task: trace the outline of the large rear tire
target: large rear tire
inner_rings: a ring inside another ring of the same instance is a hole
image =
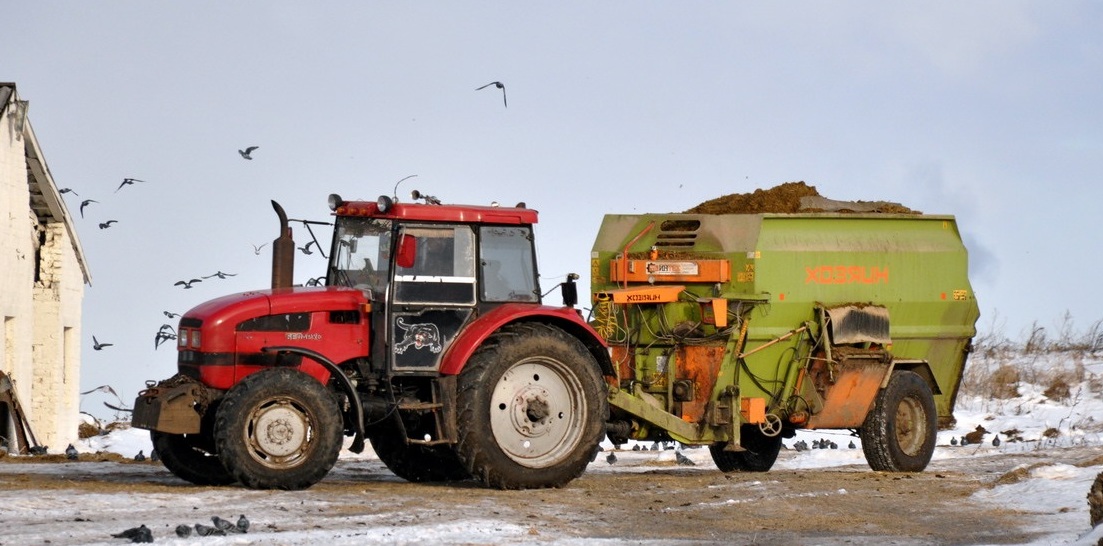
[[[458,380],[459,438],[456,451],[470,473],[487,486],[503,489],[560,487],[582,474],[596,452],[605,432],[608,404],[603,380],[596,361],[580,341],[558,328],[539,323],[509,325],[491,336],[466,364]]]
[[[879,392],[859,432],[867,462],[873,470],[896,472],[919,472],[926,468],[934,452],[937,430],[937,415],[932,393],[926,382],[912,371],[895,371],[892,375],[887,386]]]
[[[779,454],[782,443],[782,435],[766,436],[757,425],[741,425],[740,436],[740,445],[746,450],[736,452],[724,450],[725,444],[716,444],[708,446],[714,462],[721,472],[766,472],[773,466]]]
[[[411,482],[439,482],[460,481],[470,479],[470,474],[463,465],[452,446],[429,446],[406,443],[402,430],[389,418],[386,424],[380,424],[368,431],[368,437],[373,449],[382,462],[398,477]],[[404,423],[416,438],[420,431],[416,423]]]
[[[343,422],[335,397],[315,379],[300,371],[288,368],[274,368],[249,375],[230,390],[223,399],[218,410],[214,435],[219,458],[232,475],[245,486],[256,489],[279,489],[294,490],[307,488],[321,480],[335,464],[342,442]]]
[[[208,486],[219,486],[232,484],[237,481],[226,469],[214,451],[214,442],[209,433],[191,434],[171,434],[151,430],[151,441],[163,465],[176,476],[195,485]]]

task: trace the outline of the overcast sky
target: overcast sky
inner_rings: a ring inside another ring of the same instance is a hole
[[[165,310],[180,313],[215,295],[269,286],[270,246],[257,256],[252,247],[274,239],[278,225],[269,200],[279,201],[292,218],[326,220],[328,193],[373,200],[410,174],[397,193],[418,189],[452,203],[524,202],[541,212],[538,241],[545,288],[572,271],[586,274],[591,244],[603,213],[678,212],[715,197],[803,179],[829,198],[896,201],[923,212],[956,215],[971,255],[971,279],[983,313],[978,327],[1015,337],[1034,322],[1053,331],[1067,310],[1081,330],[1103,317],[1103,293],[1097,287],[1103,166],[1103,5],[1099,2],[544,2],[12,2],[3,9],[5,53],[0,60],[0,81],[16,82],[54,178],[80,195],[65,195],[93,275],[84,300],[82,388],[111,383],[129,406],[145,379],[162,379],[175,373],[174,348],[153,346]],[[298,254],[296,281],[323,274],[324,259]],[[173,283],[218,272],[237,274],[181,289]],[[508,108],[496,88],[474,90],[493,80],[506,84]],[[99,399],[83,401],[82,410],[102,414]],[[91,336],[115,346],[91,351]],[[248,162],[236,150],[259,145]],[[115,190],[126,176],[146,181]],[[97,199],[80,218],[80,199]],[[295,227],[300,246],[310,234]]]

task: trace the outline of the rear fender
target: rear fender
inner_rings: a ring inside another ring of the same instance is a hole
[[[583,320],[576,309],[565,307],[537,306],[526,304],[504,304],[482,315],[466,326],[449,347],[441,362],[440,371],[443,375],[458,375],[472,355],[486,340],[492,334],[508,324],[519,322],[541,322],[559,327],[581,341],[593,355],[599,364],[604,375],[613,375],[612,366],[607,347],[602,339],[593,328]]]

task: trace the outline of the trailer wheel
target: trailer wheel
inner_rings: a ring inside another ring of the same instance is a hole
[[[879,392],[859,432],[867,462],[873,470],[897,472],[920,472],[927,466],[934,452],[937,428],[937,415],[932,393],[926,382],[912,371],[895,371],[892,375],[887,386]]]
[[[227,471],[214,451],[214,442],[209,434],[172,434],[156,431],[151,431],[152,444],[164,466],[176,476],[195,485],[208,486],[219,486],[232,484],[237,480]]]
[[[435,482],[462,481],[470,478],[470,474],[463,465],[452,446],[426,446],[406,443],[401,430],[389,420],[386,424],[381,424],[368,431],[368,437],[373,449],[382,462],[398,477],[411,482]]]
[[[604,434],[608,408],[603,379],[595,359],[579,341],[560,329],[540,323],[524,323],[509,326],[491,336],[466,364],[458,379],[458,441],[456,451],[470,473],[489,487],[518,489],[562,486],[581,475],[593,457]]]
[[[746,451],[725,451],[723,443],[710,445],[710,453],[718,469],[725,473],[741,471],[750,472],[766,472],[773,466],[779,454],[782,443],[782,437],[779,433],[769,437],[756,425],[742,425],[740,431],[740,445]]]
[[[249,375],[230,390],[223,399],[216,416],[215,437],[218,454],[224,466],[245,486],[256,489],[284,489],[291,490],[307,488],[321,480],[335,464],[342,443],[343,421],[335,398],[323,385],[303,372],[288,368],[274,368]]]

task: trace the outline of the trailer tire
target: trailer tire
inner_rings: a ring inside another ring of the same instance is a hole
[[[172,434],[151,430],[151,441],[163,465],[176,476],[195,485],[208,486],[221,486],[235,483],[236,479],[226,469],[219,458],[214,452],[214,442],[209,434]]]
[[[931,389],[919,375],[909,371],[894,371],[887,386],[879,392],[859,432],[867,462],[873,470],[895,472],[920,472],[927,466],[934,452],[937,430],[937,415]]]
[[[374,451],[381,461],[397,476],[409,482],[449,482],[470,479],[470,475],[456,454],[453,446],[438,445],[434,446],[407,444],[399,427],[389,422],[377,426],[368,431],[368,438]]]
[[[740,435],[740,444],[746,451],[726,451],[724,443],[709,445],[710,453],[718,469],[725,473],[734,472],[765,472],[770,470],[778,457],[782,443],[782,434],[768,436],[762,432],[758,426],[746,424],[741,426]]]
[[[490,336],[468,361],[458,379],[458,440],[456,451],[468,471],[486,486],[503,489],[560,487],[581,475],[594,456],[605,433],[605,424],[609,411],[604,382],[595,359],[580,341],[558,328],[540,323],[521,323],[508,326]]]
[[[289,368],[275,368],[250,374],[227,392],[218,409],[214,436],[219,457],[224,465],[236,479],[249,488],[297,490],[307,488],[321,480],[335,464],[342,444],[343,420],[335,398],[321,383],[303,372]]]

